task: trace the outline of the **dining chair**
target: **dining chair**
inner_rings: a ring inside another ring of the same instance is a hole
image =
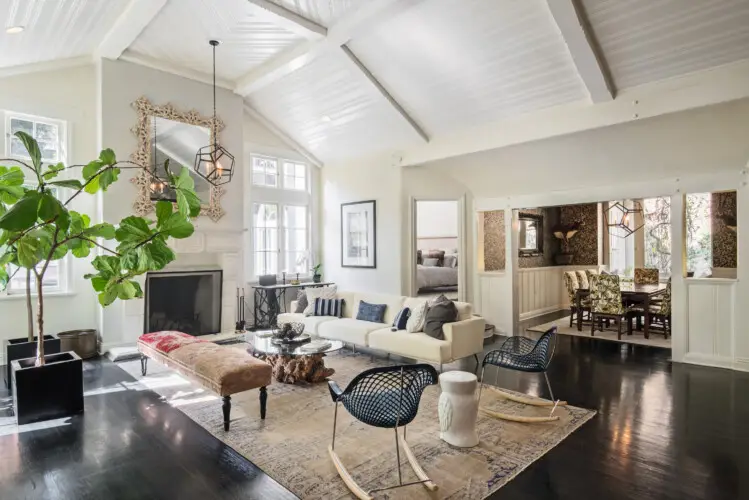
[[[595,275],[591,277],[590,289],[591,309],[591,336],[594,336],[597,323],[598,329],[603,331],[603,326],[604,320],[614,320],[617,324],[617,331],[618,339],[621,339],[622,331],[622,322],[627,321],[628,329],[627,334],[631,335],[632,331],[630,319],[632,312],[625,308],[622,301],[620,279],[618,275]]]
[[[635,268],[634,273],[634,284],[659,284],[659,270],[655,268]]]
[[[664,293],[660,297],[659,301],[650,305],[650,323],[651,325],[655,324],[661,326],[666,339],[670,338],[671,332],[671,279],[669,279]]]
[[[567,271],[563,274],[565,286],[567,291],[570,304],[570,328],[572,328],[574,322],[577,318],[577,315],[581,315],[584,322],[586,319],[586,312],[588,321],[590,318],[590,299],[587,297],[582,298],[579,309],[577,306],[577,292],[580,287],[577,273],[574,271]],[[587,286],[583,288],[588,288]]]
[[[431,491],[437,490],[437,486],[426,474],[420,466],[406,441],[406,426],[416,417],[422,393],[427,386],[438,383],[438,375],[435,368],[427,364],[412,364],[369,369],[360,373],[342,390],[335,381],[329,381],[329,390],[335,405],[332,442],[328,448],[329,454],[339,474],[346,485],[357,498],[364,500],[372,499],[371,493],[419,484]],[[339,402],[343,405],[353,417],[370,426],[393,429],[395,433],[395,442],[399,484],[367,491],[359,486],[343,465],[335,450],[336,427]],[[401,446],[419,481],[405,483],[402,480],[400,454]],[[398,432],[398,427],[403,427],[403,437]]]

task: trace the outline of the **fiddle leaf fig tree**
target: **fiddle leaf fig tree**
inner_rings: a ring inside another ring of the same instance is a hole
[[[145,167],[129,162],[119,162],[111,149],[102,150],[98,158],[85,165],[66,166],[61,163],[44,166],[36,139],[23,132],[18,132],[14,135],[23,143],[32,164],[10,159],[22,166],[0,167],[0,292],[6,287],[13,273],[24,267],[34,278],[37,297],[37,365],[44,364],[44,278],[50,263],[71,254],[77,258],[88,258],[96,246],[102,251],[91,261],[96,272],[83,277],[90,279],[101,306],[108,306],[118,299],[125,300],[143,297],[143,292],[136,278],[144,273],[162,269],[177,257],[168,245],[169,238],[180,239],[190,237],[195,230],[190,218],[196,217],[200,210],[200,200],[194,190],[194,181],[185,167],[176,175],[172,174],[166,163],[167,183],[177,194],[177,211],[167,200],[156,203],[156,220],[130,215],[115,225],[105,222],[92,225],[90,216],[70,209],[70,203],[83,192],[90,195],[106,190],[118,180],[122,169],[141,169]],[[28,169],[36,184],[34,188],[24,187],[25,177],[21,167]],[[60,189],[72,192],[63,202],[54,194]],[[29,341],[33,341],[33,329],[30,325]],[[69,173],[63,180],[58,177],[65,172]]]

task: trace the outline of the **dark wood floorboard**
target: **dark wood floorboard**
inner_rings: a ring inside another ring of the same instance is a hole
[[[560,335],[557,351],[549,373],[555,395],[575,405],[598,410],[599,414],[491,497],[498,499],[604,499],[715,499],[720,500],[749,499],[749,374],[671,363],[669,350]],[[273,499],[294,498],[285,489],[150,390],[134,390],[131,377],[107,360],[97,360],[85,363],[86,413],[56,426],[0,436],[0,499]],[[547,395],[542,376],[501,370],[498,374],[499,386],[532,394]],[[555,319],[558,313],[524,322],[523,329]],[[485,352],[499,347],[501,338],[486,346]],[[491,367],[485,377],[493,383],[496,375]],[[7,393],[2,388],[0,398],[7,405]],[[473,368],[472,360],[463,367]]]

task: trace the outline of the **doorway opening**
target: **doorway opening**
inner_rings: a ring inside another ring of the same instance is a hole
[[[460,271],[465,264],[459,250],[461,246],[460,231],[460,206],[458,200],[416,200],[415,205],[415,247],[416,255],[412,256],[416,260],[415,287],[416,296],[425,297],[433,297],[443,294],[451,300],[458,300],[460,291]]]

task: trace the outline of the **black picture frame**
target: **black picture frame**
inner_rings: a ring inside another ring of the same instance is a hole
[[[350,202],[341,204],[341,232],[341,268],[377,269],[377,237],[376,200],[366,200],[364,201]],[[346,250],[347,236],[345,232],[345,220],[344,215],[347,207],[357,206],[358,205],[371,205],[372,216],[371,227],[372,232],[371,253],[371,264],[354,264],[346,262]]]
[[[519,247],[518,253],[519,257],[527,257],[543,255],[544,249],[544,217],[541,215],[523,213],[519,213],[518,218],[520,224],[527,222],[534,224],[536,228],[536,248],[532,249],[528,248],[524,249]]]

